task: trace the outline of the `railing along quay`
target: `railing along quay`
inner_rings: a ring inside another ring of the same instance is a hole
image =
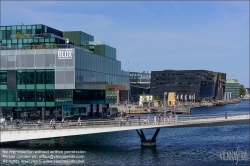
[[[246,119],[250,119],[250,114],[239,113],[237,114],[230,114],[224,115],[226,114],[193,115],[171,115],[166,118],[160,118],[156,117],[156,120],[151,116],[145,119],[143,118],[139,120],[135,118],[124,120],[116,118],[110,119],[100,119],[82,120],[80,124],[76,121],[63,122],[57,121],[56,124],[55,129],[53,127],[53,125],[48,122],[43,122],[39,125],[35,122],[20,122],[19,125],[12,123],[8,122],[4,124],[1,124],[1,132],[10,131],[25,131],[44,130],[56,130],[69,129],[67,130],[74,129],[83,129],[83,128],[87,129],[115,127],[125,127],[123,126],[130,127],[128,126],[134,127],[138,126],[139,127],[145,126],[150,127],[164,127],[177,125],[200,124],[205,123],[209,123],[225,121],[236,120]]]

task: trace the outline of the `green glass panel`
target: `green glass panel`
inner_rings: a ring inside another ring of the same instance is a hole
[[[33,24],[32,29],[36,29],[36,25],[34,25]]]
[[[17,85],[17,89],[25,89],[25,85]]]
[[[55,42],[55,38],[50,38],[50,42],[54,43]]]
[[[2,44],[6,44],[7,42],[7,40],[5,38],[3,41],[2,39]]]
[[[21,26],[17,26],[17,30],[21,30]]]
[[[10,44],[11,44],[11,40],[7,40],[7,43]]]
[[[7,102],[0,102],[0,106],[7,106]]]
[[[6,30],[6,27],[0,27],[0,30]]]
[[[54,102],[46,102],[46,106],[55,106]]]
[[[7,89],[7,85],[0,85],[0,89]]]
[[[33,39],[28,39],[28,43],[33,43]]]
[[[35,89],[35,85],[33,84],[26,84],[26,89]]]
[[[39,38],[39,43],[44,43],[44,38],[40,39]]]
[[[54,89],[55,87],[55,85],[53,84],[46,84],[46,89]]]
[[[27,39],[23,39],[23,43],[27,43],[29,41]]]
[[[35,102],[26,102],[26,106],[35,106]]]
[[[31,26],[29,25],[28,24],[27,29],[31,29]]]
[[[11,26],[10,28],[8,25],[7,30],[11,30]]]
[[[16,106],[16,102],[8,102],[8,104],[7,102],[8,106]]]
[[[45,40],[46,43],[49,43],[50,41],[47,37]]]
[[[46,106],[45,103],[46,102],[36,102],[36,106]]]
[[[42,25],[37,25],[37,29],[41,29],[42,27]]]
[[[45,84],[37,84],[36,87],[37,85],[37,89],[45,89]]]
[[[38,43],[38,39],[34,39],[34,43]]]
[[[25,102],[17,102],[17,106],[25,106]]]
[[[17,39],[12,39],[12,43],[15,43],[13,44],[17,43]]]

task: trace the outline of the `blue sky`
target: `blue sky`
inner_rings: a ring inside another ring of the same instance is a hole
[[[155,1],[122,1],[118,2],[112,1],[75,1],[71,2],[49,1],[41,1],[37,2],[25,1],[1,1],[1,25],[17,25],[22,23],[27,24],[44,24],[62,31],[67,30],[80,30],[94,36],[96,41],[102,41],[117,49],[117,59],[122,62],[122,69],[138,72],[149,71],[158,71],[166,69],[181,70],[195,70],[201,69],[227,73],[227,79],[235,78],[246,87],[250,87],[249,84],[249,2],[245,1],[203,1]]]

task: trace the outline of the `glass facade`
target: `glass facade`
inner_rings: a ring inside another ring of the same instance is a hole
[[[52,48],[56,48],[58,43],[59,44],[66,44],[66,40],[61,36],[63,36],[62,32],[44,25],[39,24],[37,25],[26,25],[6,26],[1,26],[0,29],[0,36],[2,49],[32,49]]]
[[[229,81],[228,79],[226,83],[225,92],[227,92],[232,93],[234,98],[236,98],[240,97],[240,85],[237,79],[229,79]]]
[[[77,115],[80,111],[87,113],[88,109],[92,110],[95,103],[95,109],[99,108],[99,104],[107,104],[116,102],[117,90],[129,90],[130,86],[129,73],[121,70],[121,62],[116,59],[116,49],[105,45],[104,53],[105,57],[92,51],[79,47],[73,45],[72,39],[66,44],[67,40],[63,35],[67,36],[62,32],[44,25],[40,24],[37,25],[0,26],[0,33],[1,44],[0,65],[0,113],[7,111],[6,115],[9,115],[8,111],[12,110],[15,117],[26,117],[30,118],[34,116],[38,118],[42,118],[42,111],[46,118],[57,115],[58,108],[69,115]],[[80,32],[79,40],[80,46],[86,42],[94,40],[94,37],[86,33]],[[32,109],[35,114],[28,113]]]

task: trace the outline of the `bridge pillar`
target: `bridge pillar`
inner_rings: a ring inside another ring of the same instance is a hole
[[[155,147],[156,145],[156,138],[160,130],[160,128],[157,128],[152,138],[150,139],[146,139],[146,138],[141,128],[140,131],[136,130],[138,134],[141,139],[141,146],[144,147]]]

